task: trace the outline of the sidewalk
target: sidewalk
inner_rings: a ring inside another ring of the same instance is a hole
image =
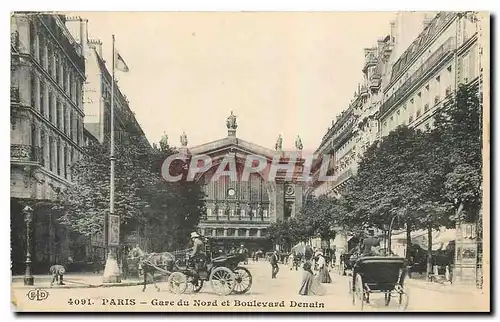
[[[408,279],[410,278],[404,280],[406,285],[420,288],[434,291],[443,292],[464,293],[468,294],[477,293],[482,293],[484,290],[478,289],[475,285],[461,285],[445,283],[443,284],[433,282],[429,282],[425,280],[417,279]]]
[[[34,286],[24,285],[24,276],[12,276],[12,288],[24,288],[28,289],[39,288],[43,289],[46,288],[58,289],[63,288],[89,288],[106,287],[129,286],[143,285],[143,280],[133,279],[126,279],[121,281],[121,283],[103,283],[103,279],[101,275],[87,274],[68,274],[64,275],[64,285],[55,285],[51,286],[52,276],[50,275],[34,275]],[[148,282],[149,285],[152,282]]]

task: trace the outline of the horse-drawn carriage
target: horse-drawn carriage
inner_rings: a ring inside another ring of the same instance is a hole
[[[252,284],[252,275],[248,269],[238,264],[245,261],[245,254],[232,254],[234,255],[220,256],[212,259],[207,263],[205,267],[197,266],[197,269],[190,268],[188,265],[176,265],[177,270],[169,275],[168,282],[170,291],[179,294],[183,294],[190,286],[193,292],[199,292],[202,288],[205,282],[210,282],[212,288],[218,295],[239,294],[246,293],[250,288]]]
[[[245,254],[236,254],[211,258],[209,241],[206,239],[206,252],[207,256],[194,259],[189,259],[188,253],[192,250],[188,249],[174,252],[170,252],[146,254],[137,248],[133,249],[130,254],[129,258],[139,258],[139,265],[144,273],[144,283],[143,292],[146,288],[147,280],[147,275],[151,274],[155,288],[160,291],[153,274],[157,272],[168,277],[167,280],[169,290],[174,293],[181,294],[189,290],[196,293],[201,290],[205,282],[209,281],[214,291],[219,295],[238,294],[242,294],[248,291],[252,284],[252,275],[248,269],[238,264],[245,261]]]
[[[395,257],[369,256],[367,257],[360,257],[356,262],[353,268],[352,279],[349,284],[349,291],[352,295],[352,301],[353,305],[359,304],[361,311],[365,304],[370,304],[370,295],[374,293],[384,293],[385,306],[389,305],[393,296],[397,296],[397,305],[399,309],[405,310],[409,302],[409,296],[404,286],[404,282],[407,271],[407,264],[405,258]]]

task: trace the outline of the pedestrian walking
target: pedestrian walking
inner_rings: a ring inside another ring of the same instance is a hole
[[[303,265],[303,270],[304,270],[302,282],[299,291],[299,295],[305,295],[303,296],[314,295],[324,295],[326,292],[325,288],[322,286],[314,276],[312,269],[311,263],[307,260]]]
[[[275,250],[271,256],[270,259],[270,261],[272,269],[272,279],[275,279],[279,271],[278,260],[279,262],[278,254],[279,253]]]
[[[317,278],[320,283],[331,283],[332,281],[331,277],[330,276],[327,264],[323,254],[320,250],[316,254],[316,262],[318,269],[318,273]]]

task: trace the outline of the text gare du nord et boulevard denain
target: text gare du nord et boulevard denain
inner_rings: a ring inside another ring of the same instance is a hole
[[[283,300],[279,301],[265,301],[251,300],[247,301],[235,300],[224,300],[220,301],[216,299],[211,301],[195,300],[163,300],[155,298],[148,302],[144,301],[139,302],[134,299],[126,299],[104,298],[99,302],[102,306],[134,306],[138,304],[165,307],[224,307],[256,307],[271,308],[275,307],[306,308],[325,308],[325,303],[316,301],[312,302],[302,302],[291,300],[287,301]],[[81,304],[82,305],[95,305],[95,302],[91,300],[80,300],[70,299],[69,303],[73,305]]]

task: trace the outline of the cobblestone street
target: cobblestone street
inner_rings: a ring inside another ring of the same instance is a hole
[[[49,295],[47,299],[42,301],[30,301],[27,297],[28,288],[13,286],[13,303],[19,303],[25,308],[44,311],[132,311],[137,309],[153,311],[174,312],[195,310],[200,311],[227,311],[236,310],[269,312],[280,311],[359,311],[359,307],[353,306],[348,289],[349,278],[332,272],[333,284],[325,284],[328,293],[323,296],[313,296],[307,297],[298,295],[302,275],[302,271],[292,271],[285,265],[280,265],[280,271],[277,279],[270,279],[271,270],[268,262],[250,262],[247,266],[253,276],[253,285],[246,295],[232,295],[225,297],[218,296],[212,289],[210,283],[206,283],[199,294],[172,294],[166,290],[166,283],[158,283],[161,291],[157,292],[153,285],[148,285],[145,293],[141,292],[143,286],[126,286],[91,288],[76,288],[48,289]],[[476,290],[457,292],[449,290],[455,290],[456,286],[448,286],[438,290],[426,283],[410,280],[407,284],[407,290],[410,295],[410,301],[407,311],[425,311],[430,310],[455,311],[486,310],[488,301]],[[362,311],[378,311],[397,310],[395,303],[391,303],[389,307],[383,307],[383,295],[377,294],[372,296],[371,304]],[[280,302],[284,300],[284,307],[261,307],[267,302]],[[228,300],[229,306],[224,305]],[[302,308],[306,304],[309,308]],[[261,303],[259,308],[256,303]],[[179,305],[182,299],[183,305]]]

